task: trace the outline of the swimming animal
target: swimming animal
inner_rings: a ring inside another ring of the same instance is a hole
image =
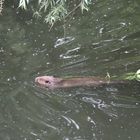
[[[106,84],[117,83],[123,83],[126,81],[111,81],[104,79],[106,78],[101,78],[92,76],[86,77],[76,77],[62,78],[51,76],[38,76],[40,77],[36,77],[35,80],[36,83],[44,87],[51,88],[49,89],[60,88],[76,87],[81,86],[101,86]]]

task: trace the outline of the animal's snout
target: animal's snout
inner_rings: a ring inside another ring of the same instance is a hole
[[[52,76],[40,76],[35,78],[35,83],[41,85],[42,86],[49,87],[50,88],[55,86],[57,79]]]
[[[39,77],[36,77],[35,80],[36,83],[38,83]]]
[[[44,85],[45,83],[45,79],[44,79],[41,77],[36,77],[35,80],[36,83],[39,84]]]
[[[35,82],[38,84],[47,86],[49,83],[50,85],[53,78],[52,76],[39,76],[41,77],[37,77],[35,78]]]

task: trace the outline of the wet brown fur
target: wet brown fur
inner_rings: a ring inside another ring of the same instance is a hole
[[[50,76],[39,76],[41,77],[37,77],[35,80],[35,82],[42,86],[49,88],[63,88],[70,87],[85,86],[98,86],[106,84],[115,83],[124,83],[124,81],[111,81],[107,80],[104,78],[100,78],[91,76],[87,77],[77,77],[65,78],[61,78]]]

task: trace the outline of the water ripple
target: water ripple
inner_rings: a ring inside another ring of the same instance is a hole
[[[94,108],[98,108],[98,109],[103,111],[105,113],[112,117],[116,117],[114,118],[118,117],[118,116],[115,109],[110,105],[106,104],[105,101],[104,101],[100,99],[95,99],[91,97],[84,97],[81,99],[85,102],[92,104],[92,105]]]
[[[56,48],[62,45],[72,42],[75,38],[73,37],[67,37],[58,39],[57,40],[55,43],[54,48]]]
[[[78,131],[80,128],[78,124],[72,119],[68,117],[62,115],[62,119],[63,118],[68,122],[68,126],[72,124],[73,124]]]

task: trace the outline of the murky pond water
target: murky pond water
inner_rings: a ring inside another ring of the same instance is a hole
[[[132,1],[110,0],[97,1],[91,8],[92,12],[86,13],[80,17],[75,14],[75,19],[71,20],[66,23],[66,38],[64,39],[63,25],[56,25],[49,33],[47,25],[31,20],[23,20],[10,9],[7,9],[7,15],[0,17],[0,139],[3,140],[129,140],[139,140],[140,136],[140,85],[138,82],[127,85],[115,85],[96,88],[92,87],[81,87],[65,89],[50,90],[38,87],[34,83],[34,77],[41,75],[72,76],[87,76],[92,75],[105,77],[107,72],[111,75],[119,76],[128,72],[134,72],[140,68],[140,7],[140,2],[137,0]]]

